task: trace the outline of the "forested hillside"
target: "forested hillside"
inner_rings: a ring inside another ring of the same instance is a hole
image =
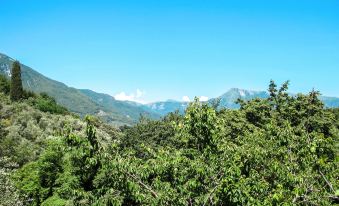
[[[197,99],[189,105],[184,114],[171,113],[159,120],[152,120],[144,117],[134,126],[124,126],[117,130],[90,116],[81,119],[62,109],[54,109],[60,107],[53,99],[43,94],[23,93],[21,99],[13,101],[8,97],[11,89],[6,79],[2,78],[0,82],[1,95],[0,132],[0,177],[1,205],[167,205],[333,205],[339,203],[338,132],[338,109],[325,109],[324,104],[320,101],[318,92],[313,91],[306,95],[291,96],[287,93],[288,83],[283,84],[279,89],[272,81],[268,90],[269,96],[265,99],[239,100],[240,110],[218,109],[218,105],[211,106]]]
[[[116,100],[112,97],[108,98],[106,94],[102,94],[87,90],[82,90],[70,87],[60,82],[48,78],[29,67],[21,63],[23,87],[27,90],[37,93],[45,93],[54,98],[57,102],[65,107],[69,110],[83,117],[88,114],[94,115],[111,124],[119,126],[122,125],[130,125],[134,124],[138,121],[140,114],[154,118],[158,118],[160,115],[146,108],[137,106],[126,102]],[[8,56],[0,53],[0,74],[4,75],[5,77],[10,78],[12,65],[15,60]]]

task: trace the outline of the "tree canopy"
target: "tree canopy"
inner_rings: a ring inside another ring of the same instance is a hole
[[[338,203],[338,126],[338,118],[332,110],[327,110],[318,98],[320,92],[312,91],[306,95],[301,94],[294,96],[288,95],[288,81],[279,88],[272,81],[269,88],[270,97],[266,99],[255,99],[247,101],[239,101],[241,108],[237,110],[222,109],[203,103],[196,99],[190,105],[184,115],[171,114],[160,120],[142,119],[136,126],[123,128],[108,141],[104,141],[96,135],[96,119],[86,117],[87,127],[83,135],[76,134],[69,129],[50,141],[38,159],[27,164],[17,171],[14,178],[19,191],[31,200],[30,205],[328,205]]]

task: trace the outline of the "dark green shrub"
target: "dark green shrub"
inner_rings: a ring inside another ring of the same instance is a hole
[[[66,108],[58,104],[54,98],[49,96],[45,93],[42,93],[34,99],[33,103],[36,108],[44,112],[49,112],[55,114],[67,114],[68,112]]]
[[[10,90],[10,82],[4,75],[0,75],[0,92],[2,92],[6,94],[9,94]]]

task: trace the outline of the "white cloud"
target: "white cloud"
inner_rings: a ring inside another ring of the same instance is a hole
[[[190,102],[190,98],[187,96],[183,96],[182,99],[182,101],[186,102]]]
[[[200,96],[199,100],[203,102],[208,101],[210,99],[208,97],[204,96]]]
[[[121,92],[117,94],[113,97],[117,100],[126,101],[132,101],[134,99],[134,95],[133,94],[129,95],[128,96],[125,92]]]
[[[124,92],[117,93],[114,97],[116,100],[125,101],[131,101],[143,104],[147,104],[146,103],[142,98],[145,94],[145,92],[139,89],[137,89],[135,93],[128,94]]]

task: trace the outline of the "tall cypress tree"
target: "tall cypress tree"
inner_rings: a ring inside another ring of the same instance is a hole
[[[20,63],[17,61],[16,60],[13,64],[12,68],[11,77],[11,85],[10,96],[12,101],[17,101],[21,99],[23,95],[23,88],[21,78],[21,72]]]

